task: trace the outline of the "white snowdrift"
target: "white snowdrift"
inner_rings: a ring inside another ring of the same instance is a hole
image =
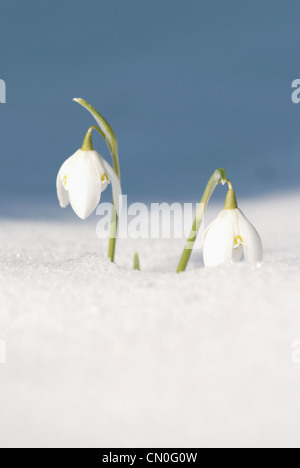
[[[180,240],[120,241],[117,247],[117,266],[106,259],[106,243],[95,236],[96,216],[89,222],[2,220],[0,226],[0,338],[6,342],[7,364],[0,364],[0,447],[70,446],[75,447],[258,447],[263,446],[300,447],[300,366],[295,341],[300,339],[300,196],[296,194],[241,203],[241,208],[260,232],[265,245],[265,261],[257,266],[242,264],[203,269],[200,250],[193,256],[187,272],[179,275],[174,273],[184,242]],[[143,272],[131,271],[133,253],[138,248]],[[212,206],[210,216],[217,213],[217,207]]]

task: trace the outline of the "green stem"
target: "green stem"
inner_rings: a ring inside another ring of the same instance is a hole
[[[228,185],[229,190],[228,191],[226,196],[224,209],[228,210],[237,209],[238,207],[238,205],[236,195],[233,189],[232,183],[227,178],[226,182]]]
[[[93,147],[92,136],[92,131],[95,130],[99,132],[102,137],[104,137],[104,135],[100,128],[96,126],[91,126],[88,130],[84,138],[84,140],[82,146],[82,151],[90,151],[94,149]]]
[[[78,103],[91,113],[95,119],[97,123],[99,128],[98,130],[106,142],[110,151],[112,157],[113,163],[113,167],[120,180],[120,168],[118,154],[118,145],[117,140],[115,134],[113,130],[109,124],[97,110],[90,104],[84,100],[80,98],[74,98],[74,101]]]
[[[112,262],[114,262],[116,243],[117,232],[118,226],[118,216],[115,209],[114,204],[112,207],[111,221],[110,228],[109,246],[108,249],[108,256]]]
[[[139,271],[140,271],[140,263],[139,256],[138,252],[135,252],[134,257],[134,262],[133,269]]]
[[[118,153],[118,143],[114,131],[108,123],[96,109],[90,104],[84,100],[80,98],[75,98],[74,101],[78,103],[90,112],[96,120],[98,127],[95,126],[90,128],[86,136],[87,140],[85,139],[83,146],[86,144],[88,149],[90,144],[89,140],[91,133],[93,129],[97,130],[105,140],[107,144],[111,154],[113,163],[113,168],[119,179],[120,179],[120,169]],[[116,241],[118,221],[118,217],[115,209],[113,204],[111,220],[110,235],[108,252],[108,256],[114,263]]]
[[[221,169],[216,170],[210,179],[203,195],[193,223],[192,229],[189,236],[184,249],[177,268],[177,273],[185,271],[189,261],[199,230],[201,226],[208,203],[215,189],[219,183],[226,184],[226,173],[225,169],[221,168]]]
[[[116,241],[118,225],[118,217],[116,213],[115,216],[115,221],[113,216],[113,214],[111,218],[110,233],[109,243],[108,254],[109,259],[110,257],[111,262],[114,262],[115,255]],[[112,205],[114,211],[114,205]]]

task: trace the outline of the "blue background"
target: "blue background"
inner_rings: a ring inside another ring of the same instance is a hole
[[[28,1],[2,0],[0,15],[0,77],[7,82],[7,104],[0,104],[0,152],[1,156],[0,191],[2,200],[13,196],[23,200],[27,197],[56,201],[55,182],[57,171],[64,160],[80,147],[85,131],[94,122],[89,114],[77,104],[72,102],[72,97],[82,97],[96,106],[114,128],[119,142],[123,191],[129,195],[129,200],[148,201],[198,201],[208,178],[216,168],[224,165],[239,194],[243,196],[254,196],[299,188],[300,106],[291,102],[291,82],[300,76],[299,46],[300,32],[300,1],[250,1],[153,0],[65,1]],[[100,152],[109,159],[109,151],[96,134],[93,141]]]

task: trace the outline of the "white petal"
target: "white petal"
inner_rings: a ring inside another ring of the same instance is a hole
[[[233,254],[232,258],[233,262],[239,262],[241,260],[243,253],[243,247],[244,246],[240,245],[238,247],[233,249]]]
[[[243,248],[242,241],[240,233],[239,222],[239,209],[234,209],[232,210],[228,210],[230,214],[231,217],[234,236],[233,243],[233,256],[232,258],[233,262],[238,262],[242,259],[243,253]],[[237,238],[238,246],[235,241]]]
[[[260,262],[263,258],[263,247],[261,239],[258,233],[254,227],[244,215],[241,210],[238,210],[239,214],[239,227],[240,235],[243,241],[244,255],[246,261],[251,262]]]
[[[225,263],[231,262],[233,259],[233,244],[234,238],[233,221],[233,217],[237,215],[231,212],[236,210],[222,210],[214,222],[209,225],[204,234],[203,253],[203,257],[205,266],[216,266]]]
[[[65,188],[62,181],[61,170],[60,170],[58,174],[56,182],[57,194],[60,205],[62,208],[66,208],[69,204],[69,197],[68,193]]]
[[[106,177],[103,181],[101,178],[101,192],[104,192],[105,190],[109,184],[109,182],[107,178]]]
[[[103,159],[99,153],[96,151],[94,150],[89,152],[91,157],[95,164],[98,169],[99,175],[101,182],[101,192],[103,192],[107,187],[109,182],[107,181],[109,180],[102,180],[103,175],[106,175],[105,170],[102,163]]]
[[[117,175],[112,167],[108,164],[106,160],[99,155],[101,159],[102,164],[107,175],[112,185],[112,191],[113,201],[118,215],[120,216],[121,211],[122,207],[122,191],[120,181]]]
[[[80,152],[69,168],[68,173],[68,186],[70,202],[72,207],[75,212],[81,219],[85,219],[92,214],[100,202],[101,190],[101,182],[98,169],[93,159],[90,155],[88,151],[80,151]]]
[[[78,150],[70,157],[64,162],[59,171],[58,174],[56,182],[57,194],[60,205],[63,208],[67,207],[69,203],[69,196],[67,191],[68,189],[68,170],[74,160],[76,160],[76,155],[78,154]]]
[[[102,158],[98,152],[94,150],[90,151],[87,151],[88,155],[94,163],[99,173],[100,177],[105,173],[105,170],[102,163]]]

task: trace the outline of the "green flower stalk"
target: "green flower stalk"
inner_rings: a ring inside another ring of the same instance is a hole
[[[74,98],[74,101],[78,103],[91,113],[98,125],[90,128],[87,133],[84,141],[82,149],[88,152],[92,146],[91,139],[91,133],[94,129],[98,131],[106,142],[112,157],[114,171],[120,183],[120,169],[118,153],[118,143],[114,131],[108,123],[94,107],[84,100],[80,98]],[[119,202],[114,197],[111,217],[110,236],[109,241],[108,256],[114,263],[118,223],[118,216],[115,204]]]
[[[140,271],[140,263],[139,256],[138,252],[135,252],[134,256],[134,260],[133,269],[139,271]]]
[[[209,201],[214,191],[218,184],[222,183],[223,186],[227,183],[226,172],[224,168],[220,168],[214,172],[208,183],[203,195],[193,223],[192,229],[188,238],[184,249],[177,268],[177,273],[185,271],[187,266],[200,228],[203,221],[206,209]]]
[[[231,183],[228,179],[227,181],[228,187],[229,189],[226,196],[224,209],[228,210],[237,209],[238,207],[236,195]]]

